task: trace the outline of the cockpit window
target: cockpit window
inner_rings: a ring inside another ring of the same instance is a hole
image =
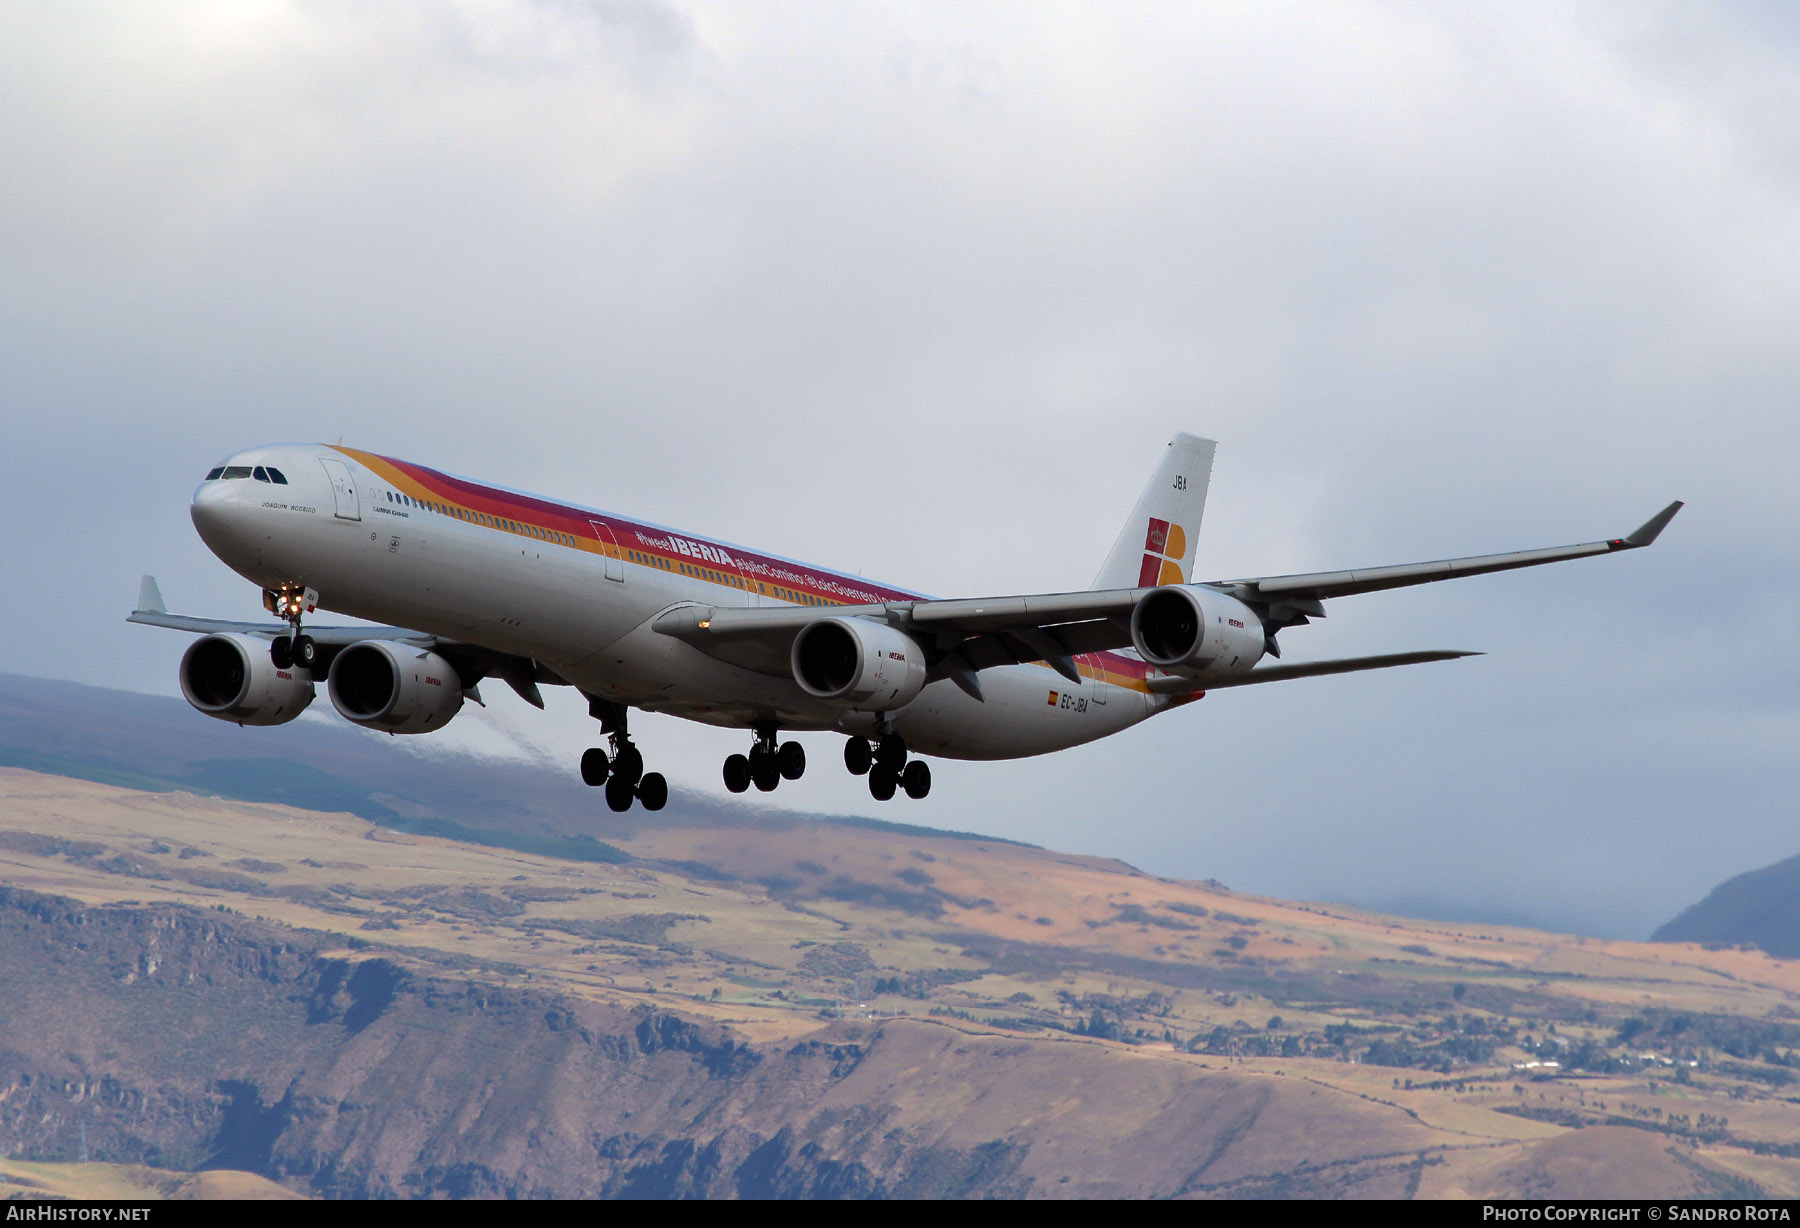
[[[223,471],[222,478],[228,480],[248,478],[252,476],[252,470],[250,466],[228,466]]]
[[[204,480],[211,481],[220,479],[224,471],[224,466],[215,467],[208,472]]]
[[[271,466],[266,468],[269,480],[274,484],[288,484],[288,481],[283,473],[277,468]]]
[[[270,481],[266,469],[262,466],[256,466],[253,471],[252,475],[255,480],[266,483]]]

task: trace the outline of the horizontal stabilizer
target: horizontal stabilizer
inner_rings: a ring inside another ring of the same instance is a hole
[[[162,614],[168,612],[154,576],[146,574],[141,577],[137,612],[144,613]]]
[[[1170,677],[1151,679],[1148,689],[1157,694],[1181,694],[1299,678],[1361,671],[1483,655],[1479,652],[1448,650],[1423,651],[1331,660],[1313,663],[1271,666],[1254,669],[1249,674],[1223,682],[1199,683],[1186,679]]]

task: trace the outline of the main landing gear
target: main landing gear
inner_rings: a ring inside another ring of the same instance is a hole
[[[291,636],[277,636],[272,642],[270,652],[272,662],[279,671],[297,667],[313,671],[318,661],[317,646],[313,638],[302,633],[302,614],[307,609],[317,605],[317,593],[294,584],[285,584],[278,590],[264,590],[264,604],[266,609],[287,621],[292,628]]]
[[[804,748],[797,742],[791,741],[777,745],[775,727],[771,724],[754,725],[755,741],[748,755],[734,754],[725,759],[723,770],[725,784],[732,793],[743,793],[753,784],[759,791],[772,792],[783,779],[798,780],[803,775],[806,764]]]
[[[908,760],[908,750],[904,738],[890,730],[873,743],[861,737],[849,737],[845,749],[845,765],[853,775],[868,775],[871,795],[877,801],[891,800],[898,789],[903,789],[911,799],[923,799],[930,791],[931,780],[929,766],[919,760]]]
[[[627,734],[626,707],[590,697],[590,711],[601,719],[603,731],[608,733],[612,754],[596,746],[583,752],[580,765],[582,779],[588,786],[603,787],[607,805],[614,813],[627,811],[635,798],[648,811],[660,811],[668,799],[668,788],[663,774],[644,771],[644,759]]]

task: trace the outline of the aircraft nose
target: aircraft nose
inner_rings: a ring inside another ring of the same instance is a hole
[[[215,551],[227,540],[237,501],[236,493],[230,482],[210,481],[201,485],[196,491],[190,504],[190,516],[198,534]]]

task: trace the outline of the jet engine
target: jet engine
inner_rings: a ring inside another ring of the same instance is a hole
[[[440,728],[456,715],[463,703],[463,685],[453,665],[434,652],[386,640],[362,640],[337,653],[328,674],[328,693],[335,708],[346,719],[358,725],[397,734],[419,734]]]
[[[1222,592],[1195,586],[1166,586],[1149,592],[1134,606],[1130,626],[1133,644],[1145,660],[1169,672],[1198,680],[1217,680],[1247,674],[1264,654],[1266,641],[1261,618],[1247,606]]]
[[[911,702],[924,687],[927,669],[923,650],[911,637],[885,624],[854,617],[825,618],[805,626],[794,639],[790,655],[793,677],[808,694],[834,705],[861,710],[883,712],[898,709]]]
[[[241,634],[210,634],[197,640],[184,652],[178,672],[183,695],[196,710],[213,717],[242,725],[265,726],[285,723],[298,717],[315,698],[311,674],[303,668],[278,669],[273,663],[267,641]]]

